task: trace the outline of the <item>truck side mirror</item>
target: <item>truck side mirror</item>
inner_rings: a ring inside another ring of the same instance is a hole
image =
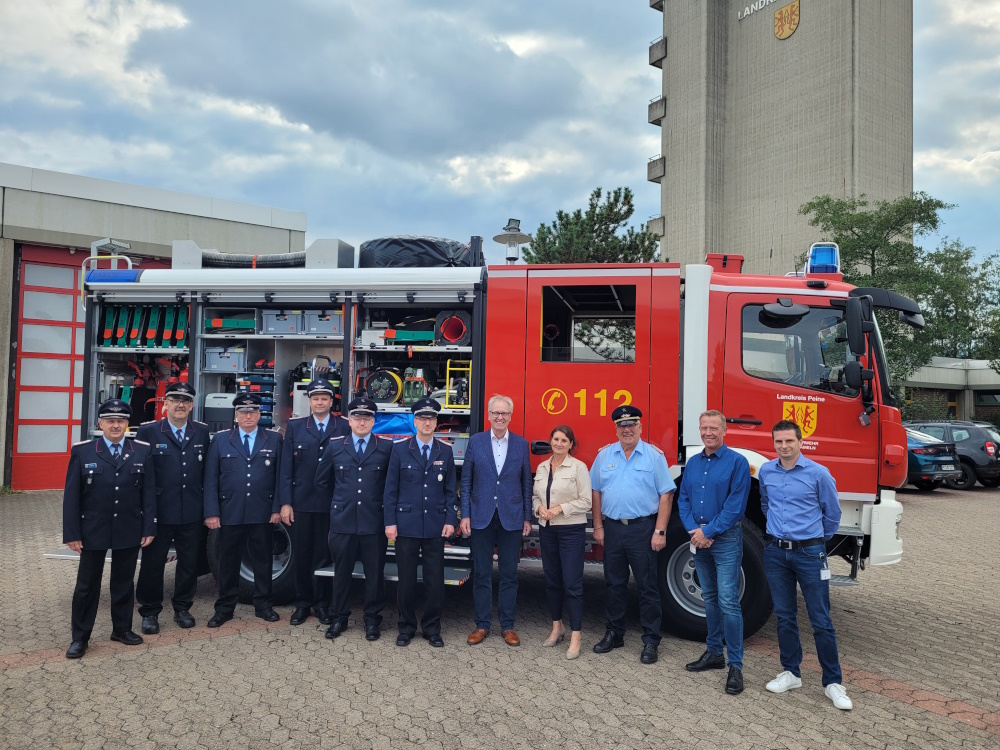
[[[856,297],[849,297],[847,300],[846,315],[848,344],[852,355],[856,357],[864,356],[866,352],[865,329],[861,300]]]

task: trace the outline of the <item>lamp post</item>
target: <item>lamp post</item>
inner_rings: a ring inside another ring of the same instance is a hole
[[[520,229],[520,219],[510,218],[500,234],[493,237],[493,241],[506,246],[506,261],[508,265],[512,265],[517,262],[519,255],[519,245],[531,242],[531,236]]]

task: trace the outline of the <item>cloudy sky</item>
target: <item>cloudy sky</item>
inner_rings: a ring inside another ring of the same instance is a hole
[[[0,161],[305,211],[310,225],[307,238],[338,236],[354,244],[369,237],[398,233],[434,234],[463,239],[475,233],[490,237],[513,215],[531,231],[558,210],[582,206],[593,187],[631,186],[636,196],[636,223],[659,212],[658,186],[645,181],[645,160],[659,152],[659,130],[646,122],[646,103],[660,92],[659,72],[647,65],[647,45],[661,33],[661,16],[641,0],[511,0],[480,2],[453,0],[269,0],[0,0]],[[961,207],[947,213],[944,233],[989,252],[1000,248],[995,228],[1000,164],[1000,0],[915,0],[915,187]]]

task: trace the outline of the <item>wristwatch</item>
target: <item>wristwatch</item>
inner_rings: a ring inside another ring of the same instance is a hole
[[[658,529],[654,529],[656,534],[661,536],[665,536],[666,532],[665,530]]]

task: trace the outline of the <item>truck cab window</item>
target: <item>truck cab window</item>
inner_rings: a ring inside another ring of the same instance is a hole
[[[544,286],[542,298],[541,362],[584,362],[631,363],[635,362],[635,318],[636,290],[634,285]]]
[[[801,317],[778,317],[770,315],[762,305],[747,305],[742,310],[742,359],[744,372],[754,377],[805,388],[829,392],[852,398],[858,395],[857,391],[847,386],[843,371],[844,364],[851,359],[847,344],[846,327],[843,311],[832,308],[811,308]]]

